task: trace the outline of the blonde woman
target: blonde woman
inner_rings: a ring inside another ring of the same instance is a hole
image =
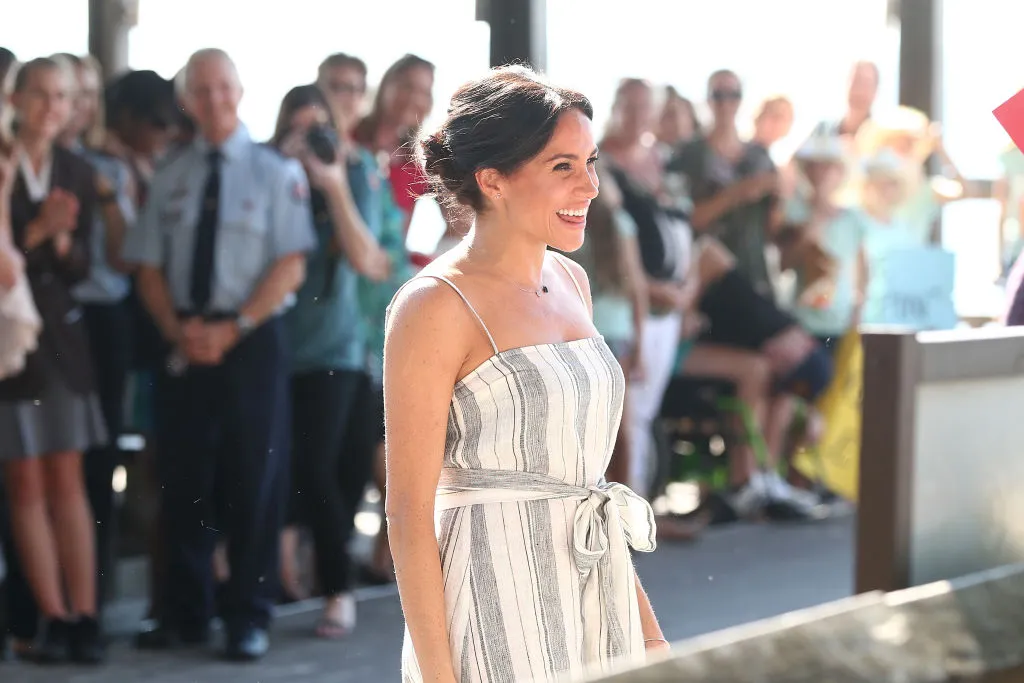
[[[94,170],[85,161],[60,146],[57,140],[69,117],[72,86],[65,68],[55,60],[42,58],[24,64],[13,79],[9,103],[16,115],[15,149],[19,168],[10,199],[11,233],[15,244],[26,256],[26,274],[44,324],[37,351],[28,356],[24,372],[0,382],[0,462],[3,466],[13,534],[22,568],[44,621],[35,655],[42,661],[100,662],[104,655],[97,614],[94,524],[83,481],[82,453],[105,442],[107,437],[95,388],[87,334],[81,311],[70,292],[89,272],[93,212],[99,201]]]
[[[971,189],[945,150],[939,125],[931,122],[927,115],[916,109],[904,106],[898,108],[877,121],[867,143],[873,155],[888,149],[902,164],[906,196],[897,211],[921,246],[932,241],[935,226],[943,208],[948,202],[972,196]],[[932,157],[938,159],[942,167],[941,175],[929,177],[927,164]]]

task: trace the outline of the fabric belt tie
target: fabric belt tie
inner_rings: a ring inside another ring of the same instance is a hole
[[[551,476],[527,472],[460,468],[442,468],[435,500],[435,511],[477,505],[567,499],[581,499],[574,516],[572,545],[574,561],[580,573],[584,630],[584,652],[589,661],[600,661],[602,651],[618,657],[631,652],[636,646],[630,643],[631,603],[623,592],[624,585],[634,590],[633,567],[627,545],[637,552],[650,552],[656,549],[656,528],[653,511],[649,503],[623,484],[603,482],[591,487],[578,487]]]

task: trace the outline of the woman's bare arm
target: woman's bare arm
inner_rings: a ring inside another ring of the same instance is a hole
[[[635,574],[635,587],[637,594],[640,620],[646,649],[651,650],[667,649],[668,646],[649,599],[641,583],[639,576]]]
[[[444,592],[438,543],[435,534],[435,495],[443,460],[448,413],[456,381],[476,335],[481,335],[456,294],[439,282],[425,278],[411,283],[396,299],[389,316],[384,359],[384,392],[387,439],[386,445],[387,495],[385,504],[390,542],[402,605],[417,660],[425,681],[454,683],[455,677],[445,618]]]

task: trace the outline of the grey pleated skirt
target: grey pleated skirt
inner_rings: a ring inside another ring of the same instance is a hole
[[[73,392],[60,380],[52,381],[40,399],[31,401],[0,402],[0,461],[34,458],[59,452],[74,451],[83,452],[91,448],[106,444],[108,438],[98,397],[95,393],[80,395]]]

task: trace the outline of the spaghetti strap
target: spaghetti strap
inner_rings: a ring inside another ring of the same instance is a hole
[[[469,310],[477,320],[487,337],[492,347],[494,354],[498,354],[499,350],[490,332],[482,318],[464,294],[454,283],[444,276],[429,274],[422,274],[418,277],[429,277],[440,281],[448,285],[463,301]]]
[[[563,268],[569,276],[572,281],[585,308],[588,308],[587,302],[579,282],[567,264],[563,259],[567,258],[558,253],[552,252],[556,260]]]

